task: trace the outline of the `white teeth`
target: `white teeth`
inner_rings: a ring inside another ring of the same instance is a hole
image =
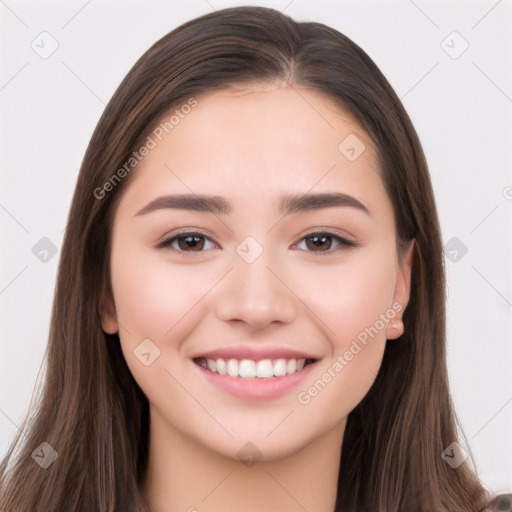
[[[239,376],[239,365],[237,360],[235,359],[230,359],[227,364],[227,374],[232,377],[236,377]]]
[[[302,370],[305,365],[305,359],[279,359],[275,360],[267,359],[257,361],[248,359],[239,360],[233,359],[226,360],[220,358],[218,359],[202,359],[200,362],[201,366],[207,368],[214,373],[247,379],[281,377],[287,375],[291,375]]]
[[[256,366],[254,361],[245,359],[239,362],[239,376],[243,378],[252,379],[256,377]]]
[[[291,359],[287,361],[286,366],[286,370],[287,374],[291,374],[295,373],[297,368],[297,364],[295,359]]]
[[[284,359],[279,359],[274,363],[273,368],[273,372],[275,377],[278,377],[286,375],[286,360]]]
[[[273,367],[272,362],[269,358],[265,360],[261,360],[256,363],[256,373],[257,377],[262,378],[268,378],[273,377]]]
[[[210,366],[208,367],[211,371],[215,372],[215,371],[221,375],[226,375],[227,373],[226,362],[222,359],[218,359],[215,361],[216,365],[216,369],[215,369]]]

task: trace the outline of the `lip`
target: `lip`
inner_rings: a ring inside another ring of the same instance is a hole
[[[204,358],[207,359],[235,359],[239,360],[246,359],[258,360],[269,359],[306,359],[319,360],[317,356],[295,349],[288,347],[253,347],[246,345],[235,345],[237,346],[225,347],[194,355],[192,359]]]
[[[248,379],[237,377],[224,376],[206,369],[195,363],[193,364],[206,380],[210,384],[221,390],[239,398],[247,400],[267,401],[279,398],[290,392],[300,384],[311,372],[318,360],[307,365],[300,371],[290,375],[265,379],[258,378]]]

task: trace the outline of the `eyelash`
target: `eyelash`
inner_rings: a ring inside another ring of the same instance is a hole
[[[357,247],[360,244],[346,239],[335,232],[329,231],[314,231],[303,236],[296,245],[306,239],[314,236],[329,237],[336,241],[339,245],[337,249],[324,251],[305,251],[318,255],[327,255],[335,253],[344,248],[345,250]],[[177,249],[172,249],[171,246],[175,241],[181,238],[186,238],[192,236],[202,237],[212,242],[211,238],[205,234],[200,232],[187,232],[178,233],[164,239],[155,246],[158,249],[170,249],[185,255],[193,255],[205,252],[204,250],[198,251],[185,251]]]

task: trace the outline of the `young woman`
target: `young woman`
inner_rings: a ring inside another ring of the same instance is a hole
[[[52,315],[44,389],[35,414],[1,464],[1,511],[318,511],[455,512],[509,510],[510,496],[494,497],[481,485],[460,442],[450,398],[445,357],[445,283],[441,234],[428,170],[417,135],[399,99],[371,59],[347,37],[320,23],[298,23],[271,8],[244,7],[221,10],[185,23],[161,39],[142,56],[118,88],[100,120],[87,150],[74,194],[62,250]]]

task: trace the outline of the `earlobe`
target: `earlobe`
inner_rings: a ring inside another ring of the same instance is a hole
[[[386,338],[389,340],[397,339],[398,338],[403,334],[404,330],[404,325],[402,321],[403,320],[397,319],[396,320],[392,320],[388,326],[387,327],[386,334]]]
[[[388,325],[386,331],[386,339],[397,339],[404,333],[404,325],[402,319],[403,312],[405,309],[408,303],[410,295],[410,289],[412,270],[415,242],[414,238],[405,252],[402,261],[398,270],[393,299],[393,305],[398,304],[401,306],[400,311],[397,315]]]
[[[118,333],[118,325],[117,318],[114,305],[112,299],[108,298],[107,299],[104,294],[100,300],[99,311],[101,321],[102,329],[105,333],[113,335]]]
[[[113,335],[118,333],[118,326],[117,321],[114,316],[113,316],[109,313],[103,313],[102,316],[101,321],[102,325],[102,329],[105,333]]]

